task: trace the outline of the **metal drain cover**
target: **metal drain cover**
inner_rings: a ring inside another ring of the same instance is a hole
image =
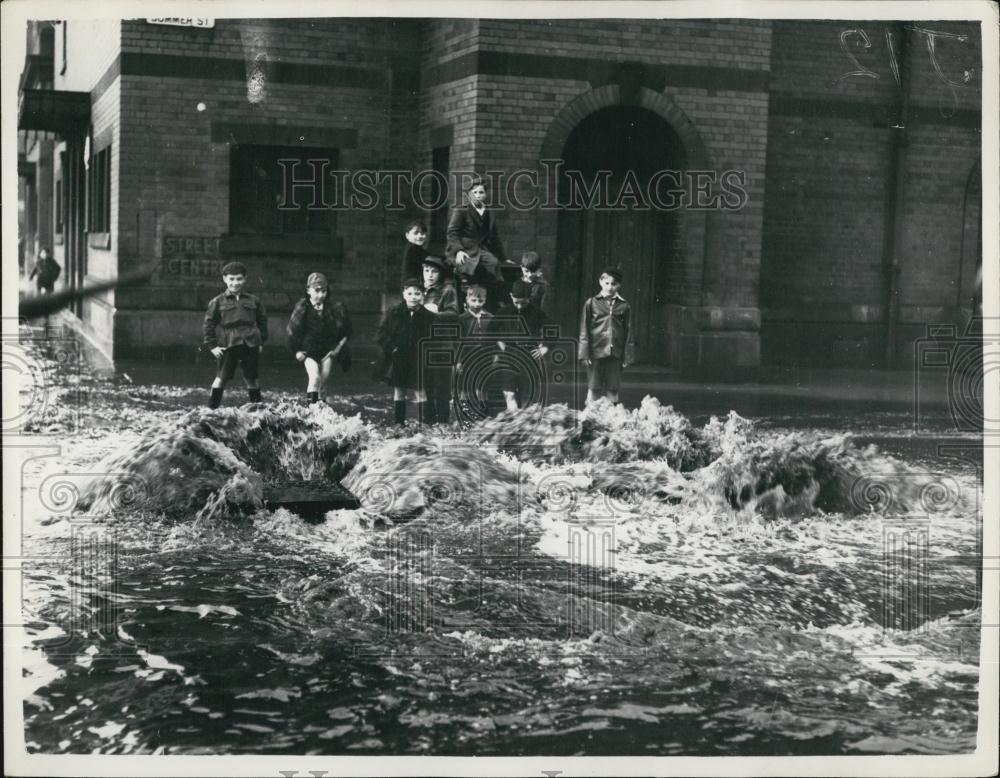
[[[330,510],[345,509],[356,509],[361,507],[359,500],[349,491],[339,483],[320,479],[318,480],[289,480],[269,482],[264,485],[264,504],[270,510],[284,508],[301,516],[321,516]]]

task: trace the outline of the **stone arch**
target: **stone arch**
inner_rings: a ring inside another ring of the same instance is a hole
[[[668,96],[644,87],[639,89],[637,101],[626,101],[622,99],[620,86],[613,84],[594,89],[579,96],[562,108],[550,126],[542,143],[540,151],[540,159],[557,159],[574,128],[587,116],[602,108],[627,104],[636,104],[660,116],[674,129],[684,145],[688,166],[694,168],[709,169],[709,157],[699,132],[684,111]]]

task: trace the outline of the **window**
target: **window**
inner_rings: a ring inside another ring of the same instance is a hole
[[[110,233],[111,191],[111,147],[108,146],[91,156],[88,171],[88,232],[93,233]]]
[[[61,238],[63,231],[63,181],[60,179],[55,182],[54,226],[54,233]]]
[[[334,149],[254,145],[236,145],[231,151],[230,192],[230,230],[231,234],[332,235],[335,227],[335,212],[330,206],[337,203],[337,182],[331,174],[338,162],[338,151]]]
[[[55,242],[61,244],[63,239],[65,216],[65,198],[66,194],[65,189],[64,182],[66,178],[66,151],[60,151],[58,155],[58,163],[55,186],[54,218],[53,218]]]

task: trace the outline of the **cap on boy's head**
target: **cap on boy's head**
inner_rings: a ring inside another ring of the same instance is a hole
[[[602,275],[605,274],[613,278],[616,282],[621,283],[623,278],[623,273],[621,269],[616,267],[607,267],[602,270]]]
[[[485,186],[485,181],[481,176],[477,175],[473,175],[466,187],[466,191],[470,191],[474,188],[478,186]]]
[[[540,268],[541,261],[537,252],[531,251],[524,253],[521,258],[521,266],[530,272],[534,272]]]
[[[309,275],[306,286],[309,288],[321,288],[325,289],[329,287],[327,279],[325,275],[318,272],[314,272]]]
[[[240,262],[230,262],[223,266],[220,274],[224,276],[229,275],[241,275],[246,276],[247,274],[246,268],[244,264]]]
[[[436,256],[428,255],[422,259],[422,265],[436,268],[443,271],[445,267],[445,265],[442,259]]]
[[[418,219],[414,219],[409,222],[406,226],[405,231],[407,233],[416,228],[423,232],[427,233],[427,228],[425,224],[422,220]]]
[[[530,298],[531,294],[531,285],[521,280],[517,280],[512,284],[511,291],[511,297],[520,299]]]
[[[404,291],[409,288],[414,287],[422,291],[423,289],[423,285],[421,281],[416,278],[411,277],[404,280],[401,285],[401,290]]]
[[[465,291],[466,297],[475,296],[485,298],[487,295],[487,291],[484,286],[477,284],[473,284],[466,287]]]

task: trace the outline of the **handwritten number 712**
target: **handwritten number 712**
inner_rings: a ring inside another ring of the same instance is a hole
[[[948,88],[952,95],[954,106],[957,107],[957,93],[955,88],[968,86],[975,72],[974,68],[964,69],[960,82],[949,78],[944,73],[938,60],[936,49],[937,40],[949,38],[963,43],[968,40],[968,35],[937,31],[911,25],[908,29],[924,36],[929,58],[936,75]],[[835,84],[850,77],[880,78],[879,74],[863,66],[851,50],[848,41],[855,38],[859,41],[855,46],[866,50],[871,48],[872,44],[867,32],[859,27],[840,31],[840,45],[845,55],[850,61],[854,69],[844,73],[837,78]],[[890,68],[897,85],[901,87],[900,67],[896,50],[895,34],[886,28],[884,34],[889,55]]]

